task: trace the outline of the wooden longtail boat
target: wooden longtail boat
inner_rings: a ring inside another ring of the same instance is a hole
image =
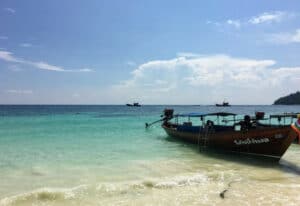
[[[237,115],[232,113],[220,113],[200,114],[194,113],[173,115],[173,110],[167,109],[164,112],[162,127],[169,136],[197,144],[202,147],[206,147],[209,149],[223,150],[224,151],[235,152],[272,158],[278,160],[281,158],[295,138],[300,134],[300,117],[297,122],[291,125],[281,124],[276,125],[270,124],[265,124],[260,122],[266,122],[264,118],[264,113],[257,113],[255,117],[252,118],[247,115],[241,120],[236,119]],[[291,116],[283,114],[283,115],[270,116],[268,119],[271,123],[273,118],[291,118]],[[194,126],[190,118],[198,118],[202,124],[198,126]],[[188,117],[188,122],[179,123],[178,117]],[[230,116],[232,120],[228,120]]]

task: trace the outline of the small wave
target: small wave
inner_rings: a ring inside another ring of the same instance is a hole
[[[122,195],[131,194],[140,194],[146,192],[146,190],[166,190],[174,188],[194,186],[204,185],[207,184],[210,179],[207,175],[200,173],[194,173],[178,176],[159,178],[147,179],[139,181],[121,182],[115,182],[101,183],[97,185],[82,185],[77,187],[64,189],[58,188],[43,188],[14,196],[7,197],[0,200],[0,206],[27,205],[41,205],[46,202],[58,201],[59,202],[76,200],[81,198],[85,199],[87,195],[96,193],[98,197],[105,197]]]
[[[96,188],[97,191],[101,193],[120,194],[125,194],[136,190],[151,189],[168,189],[176,187],[193,186],[207,183],[209,180],[207,176],[203,174],[190,174],[192,175],[180,176],[176,176],[171,178],[159,179],[154,179],[146,180],[138,182],[129,182],[121,184],[115,183],[103,183],[99,184]]]
[[[197,175],[187,176],[181,176],[175,177],[171,179],[165,181],[159,182],[153,186],[156,188],[162,188],[162,189],[175,187],[190,186],[202,184],[207,182],[208,181],[208,177],[206,175],[202,174],[195,174]]]
[[[38,202],[50,201],[63,200],[73,199],[84,191],[86,190],[87,186],[83,185],[68,189],[47,188],[44,188],[29,192],[9,197],[4,198],[0,200],[0,206],[18,205],[22,205],[27,203]]]

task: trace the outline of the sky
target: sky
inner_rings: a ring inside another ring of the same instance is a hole
[[[299,90],[300,82],[300,0],[251,1],[229,0],[195,0],[183,1],[175,0],[153,1],[139,0],[63,0],[42,1],[38,0],[0,0],[0,104],[123,104],[137,102],[144,104],[215,104],[226,100],[233,104],[272,104],[277,98]]]

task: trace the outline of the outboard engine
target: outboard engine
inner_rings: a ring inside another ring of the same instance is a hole
[[[167,122],[173,118],[173,116],[174,110],[172,109],[164,109],[162,116],[161,114],[161,119],[160,119],[148,124],[149,123],[145,123],[145,127],[148,128],[152,125],[156,123],[164,121],[163,122],[163,124],[166,125],[169,123]]]
[[[173,117],[174,109],[164,109],[164,119],[167,120],[174,118]]]

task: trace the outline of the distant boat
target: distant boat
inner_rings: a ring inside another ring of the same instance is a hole
[[[134,103],[132,104],[126,104],[126,106],[131,106],[138,107],[142,106],[138,103]]]
[[[217,107],[225,107],[232,106],[228,103],[230,102],[225,102],[225,101],[221,104],[216,104]]]

